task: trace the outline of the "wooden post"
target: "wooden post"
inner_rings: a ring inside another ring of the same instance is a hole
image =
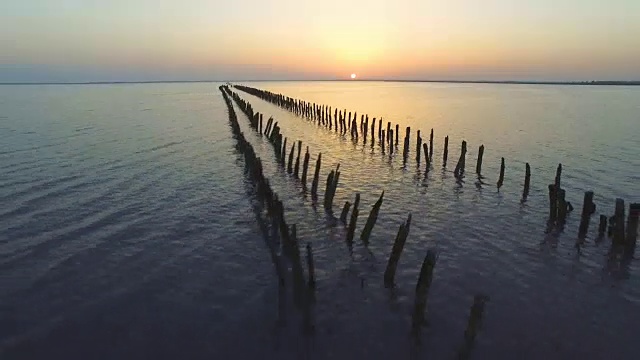
[[[406,127],[406,131],[405,135],[403,151],[403,158],[405,162],[408,156],[409,147],[410,133],[410,127]]]
[[[421,132],[419,129],[417,132],[417,137],[416,156],[416,161],[419,165],[421,158],[421,153],[422,143]]]
[[[556,189],[560,189],[561,187],[561,178],[562,168],[562,164],[559,164],[557,168],[555,180],[555,183]]]
[[[315,270],[312,251],[311,243],[307,243],[306,247],[307,253],[307,261],[309,277],[308,281],[308,285],[310,289],[314,290],[315,288],[316,281],[315,280]]]
[[[615,214],[613,240],[614,243],[619,245],[624,244],[625,240],[625,226],[624,222],[625,212],[624,200],[617,197],[615,207]]]
[[[500,189],[502,187],[504,179],[505,167],[505,160],[503,156],[501,159],[501,163],[499,179],[497,185],[498,189]]]
[[[394,147],[393,140],[393,130],[388,130],[390,131],[389,136],[389,148],[390,154],[393,154]]]
[[[558,188],[557,187],[556,193],[557,197],[558,211],[558,216],[557,220],[559,224],[561,224],[565,223],[567,214],[567,203],[565,197],[566,193],[564,189]]]
[[[340,221],[345,224],[346,224],[347,217],[351,204],[349,201],[346,201],[343,207],[340,217]]]
[[[378,139],[380,143],[382,140],[382,118],[380,118],[378,122]]]
[[[599,235],[599,236],[603,237],[605,233],[607,228],[607,221],[608,219],[606,215],[600,215],[599,230],[598,229]]]
[[[357,220],[359,213],[359,208],[358,210],[360,199],[360,193],[356,193],[356,195],[350,220],[348,228],[346,241],[351,255],[353,251],[353,241],[355,230]]]
[[[587,233],[589,225],[590,217],[592,213],[593,203],[593,199],[594,195],[593,191],[587,191],[584,196],[583,207],[580,226],[579,227],[579,237],[584,237]],[[624,207],[623,210],[624,212]]]
[[[425,169],[425,174],[429,173],[431,165],[431,163],[430,159],[428,155],[428,146],[426,142],[422,144],[424,145],[423,146],[425,155],[426,168]]]
[[[293,159],[295,148],[295,144],[296,143],[292,144],[290,153],[289,154],[288,162],[287,167],[287,171],[290,175],[293,171]]]
[[[525,178],[523,194],[523,200],[526,200],[528,196],[530,187],[530,184],[531,172],[529,163],[526,163],[525,168],[526,166],[525,174]]]
[[[399,126],[397,123],[395,126],[395,144],[397,147],[398,143],[399,130]]]
[[[319,153],[316,163],[314,178],[312,182],[312,186],[311,190],[312,196],[317,196],[317,189],[319,180],[319,176],[321,164],[321,153]]]
[[[299,173],[300,157],[301,151],[302,141],[299,140],[298,143],[297,156],[295,162],[294,170],[294,174],[295,178],[299,178]]]
[[[303,166],[302,180],[303,187],[306,187],[307,179],[307,175],[309,160],[310,156],[309,152],[309,148],[307,145],[306,150],[306,152],[304,157]]]
[[[389,122],[387,122],[387,126],[386,133],[388,143],[391,143],[391,140],[389,140],[391,132],[391,123]]]
[[[431,161],[433,157],[433,153],[434,135],[434,131],[432,127],[430,134],[430,138],[429,145],[430,147],[429,158]]]
[[[484,149],[484,145],[479,146],[477,162],[476,169],[476,173],[479,175],[481,175],[482,164],[483,158]]]
[[[444,144],[443,161],[443,167],[446,167],[447,163],[448,153],[448,146],[449,138],[447,135],[445,138]]]
[[[465,165],[466,159],[467,145],[466,141],[462,141],[461,152],[461,154],[455,169],[454,174],[456,178],[461,179],[464,174]]]
[[[629,211],[627,225],[627,236],[626,243],[628,247],[634,248],[636,244],[637,240],[638,232],[638,226],[640,214],[640,203],[633,203],[629,205]]]
[[[281,163],[284,167],[286,157],[287,141],[288,139],[285,137],[282,147],[282,152],[280,160]]]
[[[373,145],[375,142],[375,130],[376,118],[373,118],[371,124],[371,141]]]
[[[551,223],[555,223],[557,218],[558,211],[557,206],[557,191],[555,187],[555,184],[550,184],[548,185],[549,195],[549,204],[550,208],[549,216],[549,220]]]
[[[385,150],[386,139],[385,136],[386,135],[384,130],[382,130],[381,134],[381,138],[380,142],[382,149],[383,154]]]
[[[434,250],[428,250],[422,264],[421,269],[415,291],[414,311],[412,318],[412,327],[414,331],[417,331],[420,326],[425,323],[425,312],[429,290],[432,282],[434,268],[437,260],[437,256]]]
[[[263,115],[261,114],[259,114],[259,133],[262,134],[263,132]]]
[[[471,308],[467,327],[464,333],[465,341],[458,354],[458,359],[467,359],[470,357],[470,353],[474,346],[477,334],[480,329],[485,305],[489,298],[484,295],[474,295],[474,302]]]
[[[328,204],[330,195],[331,188],[334,180],[335,174],[335,170],[332,170],[328,176],[327,177],[326,185],[325,189],[324,198],[324,202],[323,200],[325,210],[328,212],[330,208]]]
[[[379,199],[373,206],[361,235],[360,238],[367,247],[369,244],[369,238],[373,228],[377,220],[380,208],[382,204],[384,195],[384,190]]]
[[[409,214],[407,221],[402,224],[399,229],[398,233],[394,242],[393,246],[388,262],[384,275],[384,285],[388,288],[394,286],[394,280],[398,262],[400,257],[408,235],[409,234],[411,219],[411,214]]]

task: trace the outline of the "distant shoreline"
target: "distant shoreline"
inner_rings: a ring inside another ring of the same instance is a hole
[[[4,83],[0,82],[0,86],[21,85],[100,85],[123,84],[151,84],[174,83],[204,83],[237,82],[395,82],[418,83],[442,83],[465,84],[494,84],[517,85],[551,85],[574,86],[640,86],[640,80],[636,81],[577,81],[573,82],[569,81],[503,81],[481,80],[386,80],[364,79],[353,80],[343,79],[330,79],[326,80],[188,80],[164,81],[160,80],[154,81],[107,81],[85,82],[8,82]]]

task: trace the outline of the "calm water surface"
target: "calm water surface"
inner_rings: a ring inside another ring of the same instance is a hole
[[[301,184],[276,165],[271,146],[249,128],[247,119],[239,113],[241,127],[260,155],[272,186],[285,203],[288,222],[297,224],[300,241],[313,243],[318,284],[314,318],[316,331],[313,339],[303,336],[298,313],[289,305],[286,325],[277,325],[278,292],[273,267],[252,211],[251,187],[243,180],[244,161],[234,150],[226,108],[215,83],[61,86],[0,86],[0,306],[0,353],[3,359],[62,357],[72,359],[273,357],[288,358],[453,358],[462,340],[473,295],[483,292],[491,298],[485,309],[485,319],[472,355],[476,358],[637,358],[635,330],[640,322],[640,271],[637,260],[618,261],[608,256],[610,240],[598,240],[594,223],[583,245],[575,248],[583,191],[594,190],[599,213],[612,214],[615,197],[640,202],[640,88],[344,82],[258,82],[250,85],[388,120],[412,128],[412,153],[407,164],[375,145],[354,142],[244,93],[239,93],[259,111],[276,118],[286,136],[310,147],[312,165],[319,152],[323,153],[322,186],[330,169],[340,163],[342,173],[335,201],[335,210],[359,191],[362,197],[358,235],[370,208],[384,189],[385,198],[368,252],[357,243],[351,259],[344,243],[345,229],[321,211],[302,190]],[[428,304],[429,325],[422,334],[422,346],[415,347],[408,336],[414,287],[423,257],[429,247],[440,251]],[[552,182],[558,161],[564,164],[563,183],[569,200],[577,207],[564,228],[546,232],[547,184]],[[394,292],[383,288],[381,278],[397,228],[411,211],[414,220],[398,270]],[[428,175],[413,161],[416,129],[427,139],[431,127],[435,131],[434,168]],[[462,140],[468,141],[467,179],[458,185],[452,175]],[[525,161],[531,164],[533,176],[529,201],[520,203]],[[482,185],[472,174],[479,144],[485,145]],[[496,192],[500,156],[506,159],[505,185]],[[441,168],[443,137],[450,135],[448,168]]]

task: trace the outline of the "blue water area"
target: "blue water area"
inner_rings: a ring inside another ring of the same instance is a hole
[[[300,315],[287,294],[285,321],[280,321],[277,279],[262,233],[256,221],[254,189],[245,176],[243,157],[236,151],[226,107],[216,83],[87,85],[0,86],[0,277],[0,355],[2,359],[64,358],[69,359],[354,358],[455,357],[462,342],[474,294],[490,296],[471,357],[491,359],[636,358],[634,330],[640,322],[640,285],[637,259],[623,260],[610,252],[611,239],[597,237],[597,214],[612,215],[615,198],[639,202],[640,164],[638,155],[640,91],[625,87],[571,87],[525,85],[308,82],[259,82],[250,85],[384,119],[422,133],[423,140],[434,128],[434,167],[427,175],[412,155],[404,165],[399,150],[392,155],[377,144],[355,142],[246,93],[238,93],[259,111],[278,121],[284,135],[309,147],[312,165],[322,152],[321,190],[330,171],[340,164],[341,176],[334,203],[335,213],[358,192],[362,195],[356,240],[372,205],[384,189],[385,198],[367,250],[357,239],[352,257],[345,244],[346,228],[311,199],[300,182],[277,165],[272,146],[250,128],[247,118],[236,108],[242,129],[262,160],[267,178],[284,203],[287,223],[296,224],[301,245],[313,243],[317,280],[316,299],[313,309],[314,335],[303,333]],[[416,280],[427,249],[436,249],[439,255],[429,296],[427,318],[419,346],[409,335]],[[561,161],[567,198],[577,207],[563,228],[547,229],[547,190]],[[385,289],[381,278],[399,225],[412,213],[411,231],[396,273],[396,289]],[[585,239],[577,239],[583,193],[593,189],[598,208]],[[467,176],[463,183],[456,182],[452,172],[463,140],[468,141]],[[528,202],[521,202],[525,161],[532,165],[532,184]],[[473,175],[478,145],[486,145],[482,180]],[[507,166],[504,186],[498,192],[496,185],[501,156]],[[442,167],[443,137],[449,135],[449,165]]]

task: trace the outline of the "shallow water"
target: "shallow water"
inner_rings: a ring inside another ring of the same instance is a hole
[[[615,197],[638,203],[640,168],[638,155],[640,91],[634,88],[345,82],[258,82],[252,86],[355,111],[397,123],[412,128],[411,158],[404,167],[400,155],[383,154],[378,145],[358,144],[245,93],[239,94],[265,115],[275,117],[285,135],[310,147],[312,167],[318,152],[322,152],[321,190],[330,170],[339,162],[342,173],[334,204],[335,211],[358,190],[362,196],[356,239],[382,189],[386,196],[371,238],[370,254],[357,243],[352,259],[344,244],[345,229],[313,204],[298,182],[276,165],[271,146],[249,128],[247,119],[237,109],[242,129],[262,158],[267,177],[285,204],[288,224],[297,223],[300,241],[313,243],[318,284],[314,318],[316,334],[310,339],[301,334],[296,311],[290,305],[286,326],[277,326],[277,290],[275,274],[253,213],[250,187],[243,179],[243,161],[234,150],[226,109],[215,83],[66,86],[0,86],[0,242],[0,351],[9,359],[63,356],[70,358],[188,358],[281,356],[285,358],[414,357],[452,358],[461,343],[474,294],[483,293],[491,296],[473,354],[474,358],[604,358],[635,358],[634,330],[640,318],[640,285],[637,261],[612,261],[608,255],[610,240],[596,241],[597,213],[612,214]],[[408,336],[414,287],[423,257],[429,247],[440,251],[428,304],[430,326],[422,332],[422,347],[413,346]],[[556,163],[563,162],[563,186],[575,208],[563,230],[546,233],[547,185],[554,179]],[[413,215],[411,232],[396,274],[397,288],[392,292],[382,288],[382,275],[397,228],[410,211]],[[435,131],[434,169],[426,176],[414,159],[416,129],[427,139],[431,127]],[[576,250],[580,208],[585,190],[593,190],[598,208],[585,243]],[[452,175],[462,139],[468,140],[467,179],[458,185]],[[520,203],[525,161],[531,164],[533,176],[528,202]],[[478,145],[484,144],[483,186],[472,176]],[[507,165],[504,187],[497,193],[495,185],[502,155]],[[448,168],[441,169],[443,136],[450,137]]]

